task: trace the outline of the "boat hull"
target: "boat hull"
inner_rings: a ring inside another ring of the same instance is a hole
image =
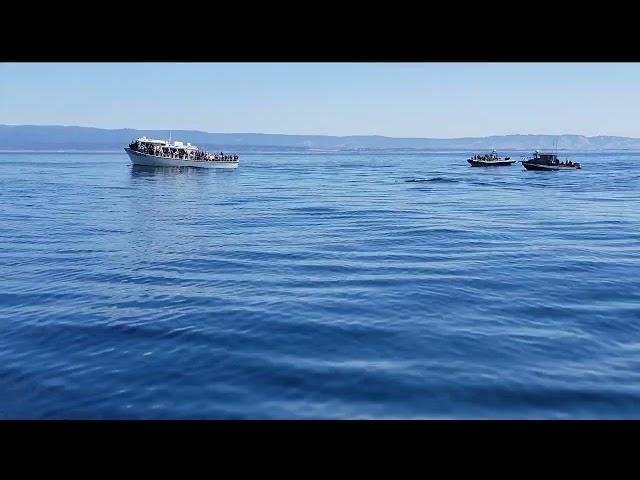
[[[237,168],[239,163],[238,161],[204,161],[184,160],[180,159],[163,157],[137,152],[128,148],[124,148],[131,161],[134,165],[161,167],[181,167],[231,169]]]
[[[516,160],[493,161],[480,161],[468,159],[468,163],[473,167],[481,167],[504,166],[508,166],[513,164]]]
[[[569,170],[573,170],[580,169],[580,166],[553,165],[549,165],[529,163],[521,162],[525,169],[533,171],[554,171]]]

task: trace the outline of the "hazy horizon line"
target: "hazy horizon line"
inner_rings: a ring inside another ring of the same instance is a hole
[[[640,137],[632,137],[621,135],[604,134],[594,135],[588,135],[577,133],[564,133],[560,134],[546,133],[505,133],[476,136],[442,137],[412,136],[392,136],[377,134],[351,134],[347,135],[325,134],[287,133],[255,132],[213,132],[194,128],[190,129],[184,128],[173,129],[169,128],[156,128],[122,127],[117,128],[80,125],[50,124],[14,124],[2,123],[0,126],[17,127],[52,127],[75,128],[84,128],[113,131],[124,130],[177,132],[186,131],[209,134],[242,135],[279,135],[283,136],[328,137],[346,138],[351,137],[371,137],[395,139],[421,139],[444,140],[471,139],[477,139],[494,137],[517,136],[548,136],[552,137],[569,136],[592,138],[608,137],[634,139],[640,140]]]

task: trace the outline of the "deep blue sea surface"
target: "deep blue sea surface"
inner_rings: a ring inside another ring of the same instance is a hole
[[[0,418],[233,418],[640,418],[640,153],[571,153],[571,158],[583,163],[582,171],[528,172],[519,165],[488,169],[468,167],[465,153],[297,154],[245,154],[237,171],[149,169],[131,166],[124,154],[0,154]]]

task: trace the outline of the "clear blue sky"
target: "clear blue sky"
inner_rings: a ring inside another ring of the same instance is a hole
[[[363,63],[260,63],[246,64],[104,63],[50,64],[0,63],[0,124],[56,124],[116,128],[163,129],[193,129],[214,132],[241,132],[344,135],[372,134],[400,137],[426,137],[443,138],[524,133],[640,136],[640,64],[568,64],[470,63],[464,64],[430,63],[423,64]]]

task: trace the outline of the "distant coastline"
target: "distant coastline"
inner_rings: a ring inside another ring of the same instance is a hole
[[[347,154],[372,156],[379,155],[447,155],[470,155],[483,150],[477,149],[435,149],[431,150],[427,149],[361,149],[355,150],[341,149],[317,151],[301,149],[297,150],[259,149],[254,148],[246,149],[240,146],[234,150],[240,155],[304,155],[308,156],[323,155],[343,155]],[[51,154],[80,155],[102,155],[125,154],[124,149],[104,150],[79,149],[71,150],[51,150],[47,149],[35,150],[4,150],[0,150],[0,155]],[[557,152],[562,155],[569,155],[577,153],[592,154],[610,154],[621,153],[631,155],[640,155],[640,148],[636,149],[593,149],[589,150],[581,149],[558,149]],[[508,155],[528,156],[532,153],[533,149],[516,150],[512,149],[503,149],[499,152]],[[222,150],[229,150],[223,146]]]
[[[378,136],[343,136],[299,135],[248,133],[214,133],[186,130],[172,130],[172,138],[185,140],[207,149],[241,149],[246,152],[262,152],[269,151],[288,152],[329,153],[333,151],[372,152],[380,150],[391,151],[479,151],[492,149],[508,151],[554,150],[565,151],[640,151],[640,138],[612,136],[552,135],[522,134],[481,137],[471,137],[444,139],[430,138],[402,138]],[[0,152],[51,152],[70,153],[75,152],[110,153],[119,152],[132,139],[144,136],[155,138],[168,138],[168,130],[109,129],[69,126],[0,125]]]

